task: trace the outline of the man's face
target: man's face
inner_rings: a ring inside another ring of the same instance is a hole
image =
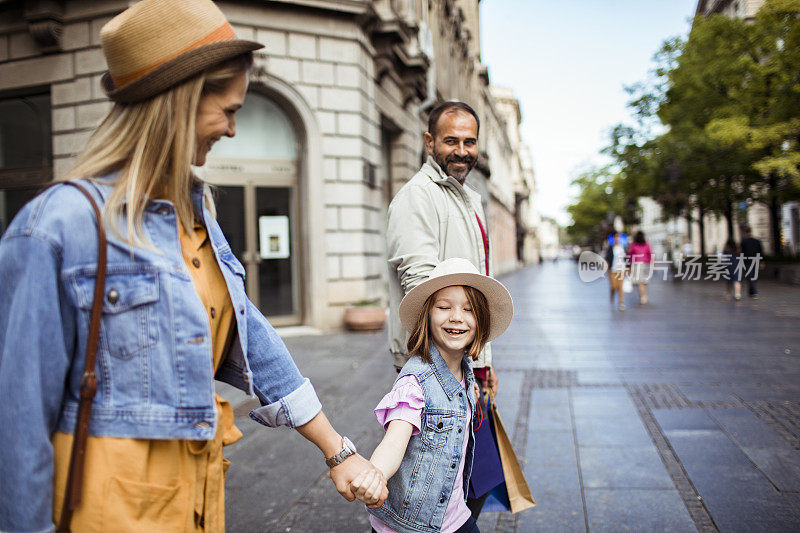
[[[446,174],[453,177],[463,184],[467,175],[477,163],[478,155],[478,125],[474,117],[470,114],[460,110],[442,113],[438,121],[435,136],[429,132],[425,132],[425,139],[428,152]]]

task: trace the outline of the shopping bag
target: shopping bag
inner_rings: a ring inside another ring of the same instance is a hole
[[[491,402],[489,409],[491,414],[490,419],[492,423],[504,474],[506,492],[511,512],[516,513],[534,506],[535,502],[533,498],[516,455],[502,423],[495,403]],[[492,490],[500,490],[501,486]],[[490,492],[490,497],[494,496]]]
[[[631,293],[633,290],[633,284],[629,276],[626,275],[624,279],[622,284],[622,288],[623,292],[627,293]]]
[[[478,427],[474,427],[474,455],[473,466],[469,484],[468,493],[468,498],[479,498],[504,482],[502,465],[489,419],[489,410],[487,405],[482,422]]]

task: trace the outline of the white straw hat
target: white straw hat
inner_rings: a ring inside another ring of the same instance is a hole
[[[470,286],[482,293],[486,299],[489,307],[490,325],[488,340],[496,338],[506,330],[510,323],[513,316],[513,301],[506,287],[491,277],[480,274],[475,266],[468,259],[458,258],[450,258],[438,264],[433,270],[428,279],[408,292],[402,300],[399,307],[399,316],[402,323],[409,332],[413,331],[416,327],[424,305],[428,298],[439,290],[446,287],[460,285]]]

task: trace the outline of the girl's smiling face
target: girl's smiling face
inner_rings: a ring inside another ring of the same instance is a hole
[[[429,327],[434,343],[441,353],[443,357],[460,360],[464,355],[466,349],[475,338],[476,330],[476,318],[463,286],[451,286],[439,290],[432,296],[433,302],[429,316]]]

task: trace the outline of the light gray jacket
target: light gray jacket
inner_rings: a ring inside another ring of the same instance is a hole
[[[430,273],[438,263],[449,258],[458,257],[470,260],[482,274],[486,272],[486,258],[481,231],[475,216],[479,216],[484,229],[488,230],[479,194],[467,186],[463,186],[454,178],[446,175],[430,155],[427,161],[416,175],[397,192],[388,209],[387,239],[390,299],[389,346],[395,365],[400,369],[409,358],[407,347],[408,334],[400,321],[398,311],[401,300],[406,293],[429,277]],[[476,368],[491,365],[491,350],[488,343],[479,359],[472,364]]]

